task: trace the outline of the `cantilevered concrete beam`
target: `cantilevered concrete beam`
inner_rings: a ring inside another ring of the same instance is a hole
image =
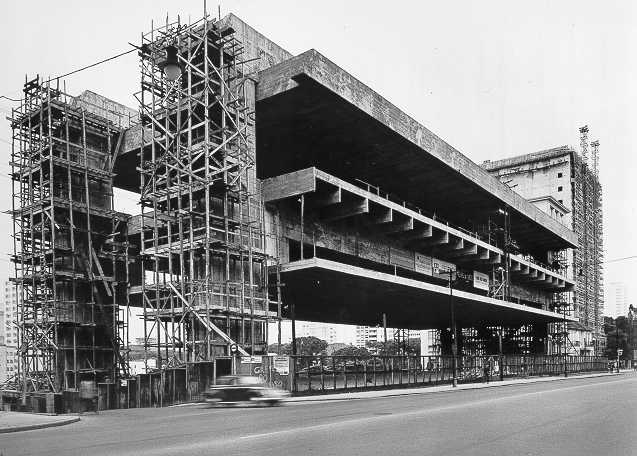
[[[320,219],[326,222],[341,220],[363,214],[369,213],[369,199],[361,199],[363,200],[343,202],[321,209],[319,213]]]
[[[328,190],[322,193],[315,193],[314,195],[310,195],[308,199],[308,208],[319,208],[340,203],[342,202],[342,190],[339,186],[330,190]]]

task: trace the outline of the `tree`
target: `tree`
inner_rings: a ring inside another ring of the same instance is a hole
[[[297,354],[300,355],[314,356],[318,355],[323,354],[329,344],[323,340],[313,336],[309,336],[307,337],[300,337],[296,339],[297,350]]]
[[[275,353],[285,355],[290,355],[292,351],[291,346],[292,345],[288,343],[284,343],[280,345],[280,348],[278,343],[274,343],[276,344],[270,344],[268,347],[268,352],[271,353]]]
[[[368,344],[368,347],[372,353],[375,353],[380,356],[419,355],[420,353],[420,344],[418,339],[411,339],[404,345],[393,340],[389,340],[386,342],[372,342]]]
[[[631,355],[628,341],[629,327],[629,320],[624,316],[620,316],[614,320],[608,317],[604,317],[604,329],[607,341],[605,355],[610,359],[617,359],[617,350],[620,349],[624,351],[620,357],[622,359],[630,359]]]
[[[358,347],[350,345],[337,350],[331,355],[336,356],[341,356],[362,357],[368,357],[372,354],[365,348]]]

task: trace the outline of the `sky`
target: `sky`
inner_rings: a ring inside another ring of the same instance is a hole
[[[314,47],[477,163],[564,145],[579,146],[579,126],[589,125],[589,140],[600,140],[600,175],[604,197],[604,229],[606,261],[637,255],[636,229],[637,161],[632,130],[637,123],[637,4],[629,1],[437,1],[361,1],[237,1],[207,2],[210,14],[234,13],[294,55]],[[140,34],[151,29],[151,20],[163,22],[167,17],[197,20],[203,14],[203,1],[40,1],[3,2],[0,23],[3,68],[0,74],[0,95],[18,99],[26,75],[57,76],[129,49],[129,43],[140,44]],[[67,91],[75,95],[88,88],[136,109],[133,93],[140,89],[139,61],[135,52],[121,58],[66,78]],[[626,282],[631,303],[637,297],[637,258],[605,264],[606,282]],[[7,176],[11,134],[7,121],[0,121],[0,169],[1,211],[10,209],[10,181]],[[12,250],[10,216],[0,213],[0,279],[9,275],[8,255]],[[0,98],[0,113],[4,119],[14,103]]]

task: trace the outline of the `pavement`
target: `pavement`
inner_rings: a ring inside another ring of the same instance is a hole
[[[280,407],[240,407],[218,408],[204,406],[111,410],[82,416],[82,421],[70,425],[24,433],[10,433],[0,437],[0,454],[7,456],[34,455],[153,456],[204,455],[217,454],[227,456],[335,455],[339,456],[405,454],[441,456],[572,456],[594,455],[621,456],[637,454],[637,434],[634,430],[637,406],[637,373],[625,373],[621,375],[574,376],[565,381],[548,381],[511,384],[501,388],[487,387],[402,396],[287,403]]]
[[[0,434],[7,433],[32,430],[65,425],[80,421],[80,416],[62,415],[55,415],[0,411]]]
[[[285,402],[296,403],[373,399],[446,392],[500,387],[527,384],[563,381],[579,378],[595,378],[621,375],[621,373],[594,373],[596,374],[573,375],[569,377],[534,377],[523,379],[514,379],[501,381],[497,380],[486,383],[474,383],[460,384],[456,387],[449,385],[367,391],[350,392],[327,394],[319,394],[311,396],[300,396],[288,398]],[[80,416],[64,415],[55,415],[0,411],[0,433],[26,431],[66,425],[80,421]],[[203,403],[187,403],[179,406],[197,406]],[[622,371],[626,373],[631,371]]]

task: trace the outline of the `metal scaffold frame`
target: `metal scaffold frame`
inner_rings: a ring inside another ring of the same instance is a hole
[[[270,318],[280,318],[280,304],[277,312],[270,312],[268,268],[274,261],[265,250],[264,205],[258,192],[254,156],[253,79],[243,59],[243,48],[231,28],[215,25],[206,15],[193,24],[168,23],[143,34],[140,50],[141,66],[141,90],[136,96],[139,102],[143,129],[140,157],[140,190],[141,206],[140,253],[142,268],[141,298],[143,307],[145,359],[157,358],[157,367],[173,367],[230,356],[237,352],[244,355],[263,353],[267,350],[267,324]],[[176,49],[181,75],[176,81],[169,80],[163,70],[166,64],[167,49]]]
[[[81,103],[48,81],[42,83],[39,78],[24,82],[24,104],[12,111],[11,125],[13,130],[11,164],[15,278],[17,290],[21,295],[18,317],[18,388],[23,392],[57,392],[76,389],[85,381],[114,383],[127,374],[127,319],[118,316],[128,305],[128,270],[127,215],[113,211],[112,179],[112,157],[119,144],[114,138],[122,136],[122,130],[109,121],[86,111]]]

